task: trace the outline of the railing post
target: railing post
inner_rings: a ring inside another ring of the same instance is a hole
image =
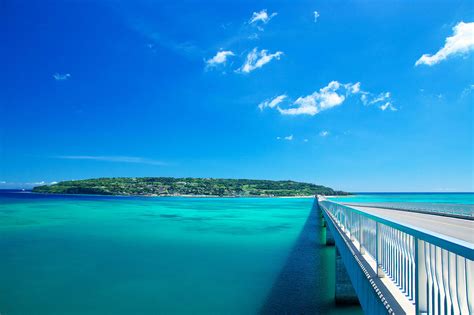
[[[425,253],[423,241],[416,238],[414,239],[415,249],[414,251],[415,255],[414,259],[415,267],[415,300],[416,314],[428,314],[427,293],[427,276],[425,264]]]
[[[353,212],[351,209],[349,218],[350,224],[350,239],[353,243],[355,239],[353,234],[354,232],[353,221],[354,223],[353,216]]]
[[[360,214],[358,218],[359,228],[359,250],[362,255],[366,254],[365,253],[365,248],[363,247],[364,242],[363,238],[362,221],[362,217]]]
[[[381,259],[382,255],[382,241],[380,227],[380,223],[376,221],[376,268],[376,272],[378,277],[382,278],[384,277],[384,273],[382,269]]]

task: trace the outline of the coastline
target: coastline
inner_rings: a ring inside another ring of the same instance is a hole
[[[170,195],[140,195],[118,194],[114,195],[110,194],[69,194],[51,193],[35,192],[30,190],[28,191],[23,191],[19,190],[18,193],[29,193],[39,195],[45,195],[68,196],[91,196],[114,197],[133,197],[156,198],[170,198],[174,197],[183,198],[241,198],[267,198],[290,199],[304,199],[315,198],[315,195],[288,196],[269,196],[253,195],[231,196],[207,195],[180,195],[176,194]]]

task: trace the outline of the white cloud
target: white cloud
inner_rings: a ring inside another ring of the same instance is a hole
[[[361,96],[360,98],[363,104],[367,106],[373,105],[376,106],[383,111],[384,111],[388,109],[391,111],[395,111],[399,110],[393,105],[393,102],[391,98],[391,93],[389,92],[384,92],[377,95],[375,95],[369,92],[364,91],[360,91]]]
[[[267,50],[262,50],[258,52],[257,48],[254,48],[247,56],[245,63],[236,71],[244,73],[249,73],[254,70],[260,68],[264,65],[268,63],[273,59],[279,60],[283,53],[284,52],[279,51],[269,54]]]
[[[360,83],[350,84],[352,83],[342,84],[337,81],[332,81],[325,87],[307,96],[300,97],[293,103],[293,107],[285,108],[277,107],[279,112],[284,115],[299,115],[304,114],[313,116],[322,111],[341,105],[350,94],[358,93],[360,87]]]
[[[461,97],[464,97],[468,95],[474,91],[474,84],[470,84],[467,88],[464,89],[461,95]]]
[[[281,107],[280,102],[288,96],[282,95],[283,99],[276,98],[272,100],[266,100],[258,105],[261,110],[267,108],[275,108],[283,115],[309,115],[313,116],[323,111],[342,105],[347,98],[356,95],[360,95],[361,102],[365,105],[373,105],[383,110],[390,109],[392,112],[397,110],[393,104],[390,92],[375,94],[362,90],[360,82],[343,84],[337,81],[331,81],[328,85],[309,95],[297,98],[290,107]]]
[[[356,82],[355,84],[350,84],[352,83],[346,84],[346,88],[349,89],[351,93],[355,94],[360,92],[360,82]]]
[[[268,99],[262,102],[258,105],[259,110],[263,110],[268,107],[269,108],[274,108],[284,100],[288,96],[283,94],[284,95],[280,95],[272,99]]]
[[[304,142],[308,142],[308,139],[305,138],[303,141]]]
[[[387,110],[385,109],[390,109],[392,111],[397,111],[397,108],[394,107],[390,101],[388,101],[378,107],[383,111]]]
[[[206,61],[206,67],[211,67],[216,66],[220,64],[225,64],[228,58],[228,57],[236,55],[231,51],[218,51],[215,56],[207,60]]]
[[[319,134],[321,137],[325,137],[329,135],[330,134],[329,131],[324,130],[319,133]]]
[[[259,23],[267,24],[271,19],[277,15],[277,13],[275,12],[270,15],[269,16],[266,9],[264,9],[259,12],[253,12],[251,19],[249,20],[249,24],[251,24],[255,25]]]
[[[62,81],[67,80],[69,79],[71,75],[68,73],[64,74],[56,73],[52,75],[55,80]]]
[[[384,102],[390,99],[391,95],[390,92],[385,92],[374,96],[374,95],[368,92],[362,91],[361,94],[361,101],[362,101],[364,105],[371,105],[379,103]]]
[[[47,185],[56,184],[57,182],[55,181],[49,182],[42,180],[43,181],[31,182],[12,182],[0,181],[0,186],[4,189],[30,189],[36,186]]]
[[[320,15],[318,11],[315,11],[313,12],[314,16],[314,22],[316,23],[317,22]]]
[[[22,183],[26,186],[33,186],[46,185],[50,185],[58,183],[56,182],[58,181],[47,182],[43,180],[43,181],[36,182]]]
[[[100,156],[78,155],[68,155],[66,156],[56,156],[55,158],[63,159],[78,160],[91,160],[100,161],[113,162],[134,163],[140,164],[159,165],[168,165],[165,162],[141,157],[121,156]]]
[[[277,136],[276,138],[277,140],[281,140],[284,139],[282,140],[292,141],[293,139],[293,135],[288,135],[290,136],[286,136],[282,138],[283,137]]]
[[[428,54],[424,54],[416,61],[415,65],[425,64],[431,66],[436,64],[446,59],[452,55],[466,54],[474,49],[474,22],[469,23],[459,22],[453,29],[454,34],[450,37],[446,38],[445,45],[437,52],[433,55]]]

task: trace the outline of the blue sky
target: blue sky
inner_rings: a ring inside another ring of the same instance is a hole
[[[0,25],[7,31],[2,33],[0,84],[0,188],[28,187],[36,183],[96,177],[137,176],[175,176],[278,179],[290,179],[316,183],[350,191],[473,191],[473,112],[474,82],[473,51],[474,5],[469,1],[181,1],[2,1]]]

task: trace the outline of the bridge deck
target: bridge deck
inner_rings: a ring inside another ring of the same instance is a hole
[[[368,207],[369,206],[359,206],[349,205],[351,207],[370,214],[380,217],[402,224],[429,231],[474,244],[474,221],[470,220],[449,217],[430,214],[417,213],[408,211],[388,209]]]

